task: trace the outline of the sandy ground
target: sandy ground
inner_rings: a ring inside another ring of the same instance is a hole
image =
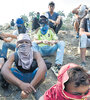
[[[76,35],[74,31],[68,31],[62,32],[60,31],[58,35],[60,41],[61,40],[65,41],[66,46],[65,47],[64,61],[63,64],[64,65],[68,63],[75,63],[80,65],[81,61],[80,63],[80,55],[79,55],[77,50],[78,50],[79,39],[76,39],[75,37]],[[44,94],[44,92],[57,82],[57,78],[51,70],[52,69],[48,70],[46,79],[45,80],[40,86],[37,90],[37,93],[35,94],[31,94],[28,99],[24,99],[27,100],[39,100],[34,98],[36,97],[34,96],[37,96],[37,98],[42,95]],[[20,94],[21,92],[19,89],[12,85],[11,85],[8,90],[9,91],[4,91],[0,86],[0,100],[21,100]],[[87,66],[88,67],[84,68],[90,70],[90,57],[86,57],[86,60]],[[52,56],[50,57],[46,57],[47,59],[53,63],[52,67],[54,65],[55,57],[56,56]],[[0,41],[0,45],[1,44],[3,43]],[[11,30],[10,32],[12,32]],[[0,46],[1,49],[1,45]]]

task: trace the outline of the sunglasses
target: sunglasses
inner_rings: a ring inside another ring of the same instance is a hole
[[[71,94],[80,96],[83,95],[87,95],[89,93],[89,89],[84,93],[74,92]]]

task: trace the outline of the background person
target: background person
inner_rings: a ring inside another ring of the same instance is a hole
[[[61,69],[60,68],[63,63],[64,49],[65,45],[64,41],[59,41],[58,38],[54,32],[50,27],[49,29],[48,23],[48,19],[46,15],[46,14],[42,15],[40,17],[40,25],[41,27],[40,28],[34,37],[34,40],[32,44],[33,45],[33,49],[38,52],[40,52],[42,56],[48,56],[54,54],[56,52],[58,53],[56,53],[55,68]]]
[[[86,18],[82,19],[81,23],[80,24],[80,37],[81,35],[80,40],[80,48],[81,60],[81,64],[82,66],[86,66],[86,58],[85,60],[86,52],[86,48],[89,47],[90,47],[90,9],[89,7]]]
[[[72,13],[76,15],[75,16],[76,19],[74,23],[74,27],[77,33],[76,38],[79,38],[79,27],[81,19],[85,17],[87,13],[87,9],[88,9],[86,5],[79,5],[78,7],[72,10]]]
[[[49,27],[53,29],[55,31],[56,35],[60,29],[62,25],[62,18],[61,17],[58,13],[54,12],[55,4],[54,2],[50,2],[48,6],[49,10],[47,13],[48,13],[49,25]]]

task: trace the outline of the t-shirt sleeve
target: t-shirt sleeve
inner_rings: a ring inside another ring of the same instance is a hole
[[[83,19],[82,19],[80,23],[80,28],[81,28],[85,29],[85,21],[87,20]]]

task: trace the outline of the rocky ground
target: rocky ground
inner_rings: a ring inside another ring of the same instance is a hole
[[[65,41],[66,46],[65,47],[64,61],[63,64],[64,65],[68,63],[71,63],[72,62],[80,65],[81,61],[80,63],[80,55],[78,53],[78,49],[79,39],[76,39],[75,37],[76,35],[74,31],[60,31],[58,35],[60,41],[61,40]],[[43,93],[53,85],[56,83],[57,79],[57,78],[54,74],[51,69],[49,70],[48,70],[46,79],[45,80],[40,86],[37,90],[37,93],[33,94],[30,95],[28,99],[25,100],[39,100],[34,98],[37,97],[37,98],[43,94]],[[0,100],[21,100],[20,95],[21,91],[17,88],[16,87],[11,85],[8,90],[9,91],[4,91],[0,86]],[[87,65],[86,69],[89,70],[90,70],[90,57],[86,57],[86,61]],[[50,56],[52,57],[45,57],[54,64],[51,66],[54,66],[55,56]],[[13,32],[9,30],[6,30],[8,31],[4,31],[7,32]],[[1,45],[2,43],[0,40],[0,43]],[[2,46],[0,45],[0,47]]]

